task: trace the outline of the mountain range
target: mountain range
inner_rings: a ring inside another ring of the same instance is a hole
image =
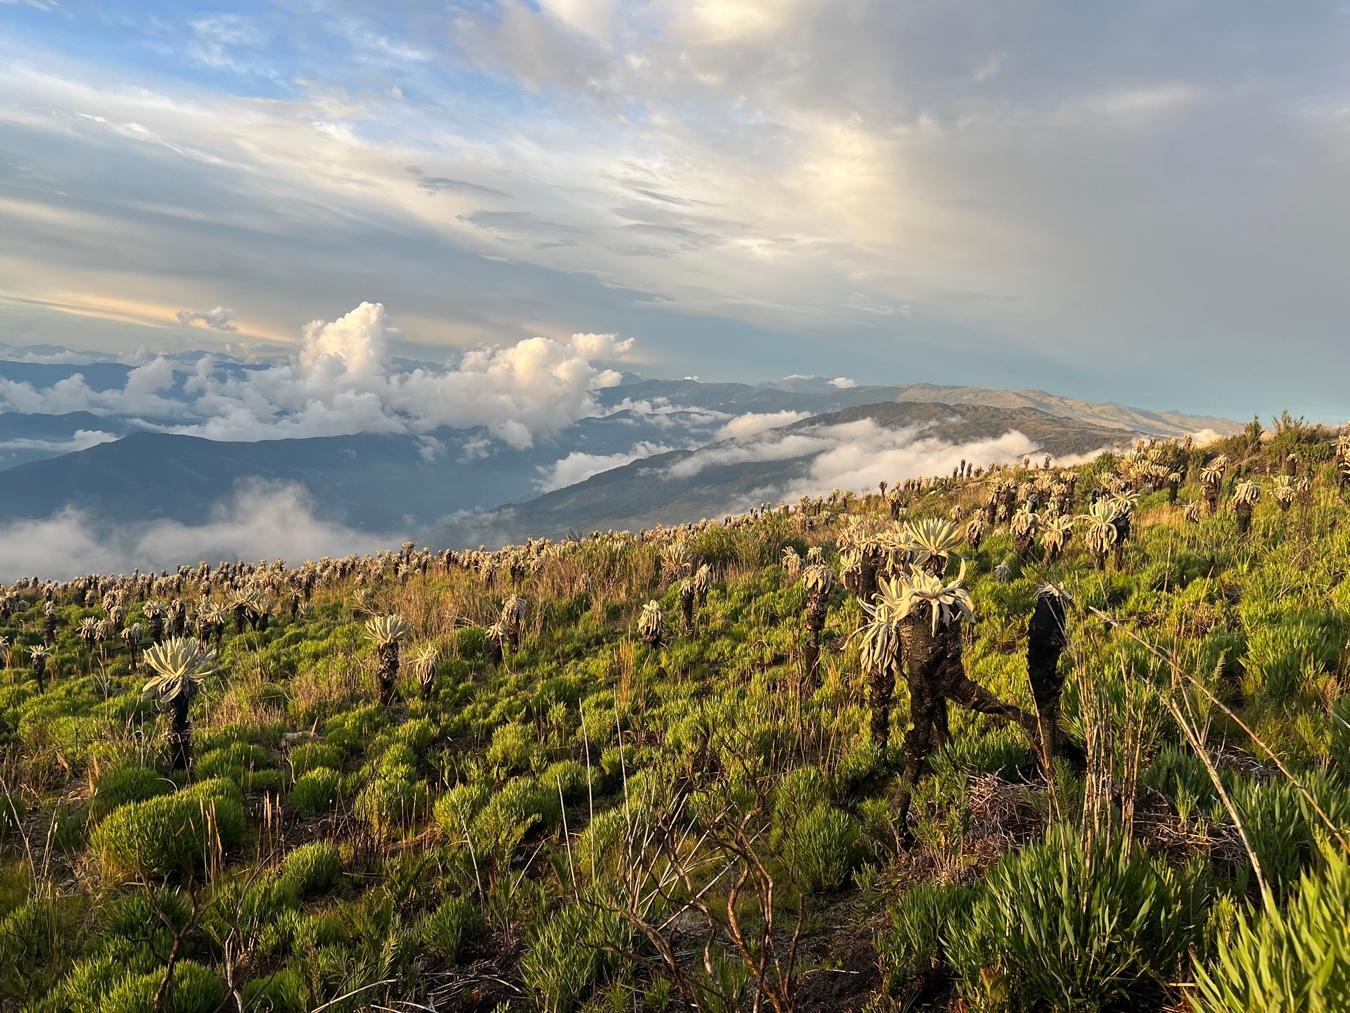
[[[247,440],[218,440],[193,434],[209,427],[210,400],[200,397],[200,353],[182,353],[155,361],[154,375],[119,362],[0,361],[0,405],[13,409],[0,415],[0,522],[45,518],[72,506],[101,526],[164,520],[190,525],[203,522],[244,481],[300,486],[320,519],[393,539],[416,533],[439,545],[473,545],[581,530],[685,521],[813,492],[875,485],[874,471],[890,479],[945,470],[965,453],[981,464],[1037,452],[1069,457],[1128,443],[1140,435],[1173,436],[1202,430],[1232,431],[1230,421],[1082,401],[1039,391],[909,385],[866,385],[806,376],[759,384],[650,379],[630,374],[591,393],[591,413],[562,427],[507,441],[490,424]],[[213,357],[211,369],[219,390],[261,376],[259,365]],[[80,406],[72,411],[22,411],[42,394],[48,404]]]

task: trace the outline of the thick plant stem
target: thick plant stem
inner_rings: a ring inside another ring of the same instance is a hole
[[[172,702],[170,731],[169,736],[170,767],[174,771],[187,770],[191,762],[191,730],[189,714],[189,702],[188,692],[184,689]]]
[[[381,704],[387,706],[391,703],[394,695],[399,667],[399,645],[397,641],[391,641],[377,645],[377,655],[379,663],[378,677],[380,700]]]
[[[1066,644],[1064,600],[1058,595],[1044,589],[1038,596],[1029,629],[1027,655],[1028,679],[1036,706],[1038,727],[1037,741],[1040,749],[1042,767],[1047,771],[1058,747],[1058,722],[1064,678],[1058,672],[1059,658]]]

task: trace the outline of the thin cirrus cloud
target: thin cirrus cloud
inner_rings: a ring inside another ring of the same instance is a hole
[[[1342,63],[1348,23],[1339,5],[1187,7],[1147,5],[1064,13],[974,3],[645,2],[500,2],[297,10],[278,5],[227,16],[190,2],[154,18],[126,2],[91,20],[11,5],[0,40],[0,149],[24,153],[0,165],[0,292],[86,307],[85,328],[114,293],[137,305],[236,306],[257,337],[283,337],[318,307],[352,306],[357,291],[379,291],[417,343],[458,347],[591,330],[636,333],[665,372],[758,379],[767,360],[813,374],[1071,389],[1078,396],[1241,414],[1336,402],[1350,298],[1337,267],[1350,220]],[[1261,353],[1274,333],[1299,353],[1269,367]],[[1184,378],[1218,362],[1222,381],[1198,390]]]

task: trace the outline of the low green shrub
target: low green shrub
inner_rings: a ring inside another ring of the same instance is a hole
[[[411,767],[399,764],[392,764],[377,775],[357,797],[355,807],[357,814],[366,821],[375,839],[386,843],[400,838],[412,829],[426,811],[428,799],[427,786],[419,780]]]
[[[433,811],[434,818],[443,832],[450,840],[457,841],[463,839],[474,819],[487,802],[490,794],[487,788],[477,783],[464,783],[452,787],[436,801]]]
[[[243,835],[244,817],[237,785],[217,778],[168,795],[126,804],[113,811],[96,827],[90,840],[90,850],[96,857],[103,874],[110,878],[161,877],[203,867],[218,849],[228,851],[237,846]]]
[[[140,802],[172,792],[175,786],[155,771],[147,768],[132,766],[112,769],[97,779],[89,804],[89,817],[92,822],[97,822],[119,807],[130,802]]]
[[[588,904],[568,904],[547,919],[534,936],[520,964],[521,977],[541,1008],[552,1013],[567,1013],[578,1008],[590,992],[618,966],[620,954],[627,951],[631,944],[630,930],[620,913]]]
[[[302,974],[292,968],[284,968],[273,973],[254,978],[243,987],[242,994],[246,1010],[262,1013],[304,1013],[314,1007],[310,990]]]
[[[819,805],[797,820],[787,832],[785,846],[786,858],[800,887],[809,892],[837,889],[844,884],[863,856],[859,842],[862,827],[856,818],[829,805]]]
[[[1350,906],[1350,867],[1344,854],[1329,852],[1323,870],[1304,874],[1282,908],[1275,906],[1269,897],[1264,910],[1241,914],[1225,945],[1219,947],[1211,964],[1196,968],[1197,989],[1192,1001],[1197,1009],[1209,1011],[1286,1010],[1328,1011],[1350,1009]]]
[[[214,1013],[225,999],[226,991],[221,979],[212,971],[199,963],[189,960],[180,960],[174,964],[169,987],[164,993],[164,1005],[156,1003],[166,975],[165,968],[125,978],[108,992],[99,1008],[101,1013],[154,1013],[159,1009],[170,1009],[178,1013]]]
[[[917,884],[901,895],[889,912],[889,924],[876,937],[875,944],[885,989],[893,993],[912,979],[938,971],[948,961],[942,941],[967,914],[976,892],[973,888],[958,884],[942,884],[926,881]]]
[[[342,777],[337,771],[326,767],[318,767],[307,771],[296,780],[290,791],[289,800],[292,807],[301,817],[314,818],[329,813],[334,808],[341,793]]]
[[[277,886],[288,895],[300,899],[328,891],[339,883],[343,874],[343,865],[337,845],[328,841],[315,841],[296,848],[286,855],[277,873]]]
[[[1090,1009],[1121,1005],[1160,1005],[1166,984],[1174,980],[1188,947],[1199,938],[1206,885],[1195,867],[1178,870],[1158,865],[1120,840],[1097,838],[1090,846],[1068,829],[1056,829],[1046,840],[1005,856],[991,867],[966,919],[952,925],[942,943],[962,978],[958,989],[975,1009],[1001,1008],[1005,1004],[1018,1008]]]
[[[289,757],[294,777],[298,778],[312,770],[323,767],[336,770],[342,767],[343,751],[334,745],[326,742],[310,742],[299,744],[290,750]]]
[[[276,762],[272,755],[260,746],[247,742],[236,742],[202,754],[195,763],[194,774],[202,778],[228,777],[238,785],[245,794],[279,793],[283,782],[281,772],[276,769]]]
[[[465,898],[452,897],[447,899],[423,919],[419,927],[420,940],[431,952],[449,964],[454,964],[458,959],[465,943],[477,933],[481,926],[481,918],[477,907]]]

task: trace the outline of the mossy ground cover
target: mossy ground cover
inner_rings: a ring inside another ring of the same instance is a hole
[[[948,736],[929,759],[903,827],[893,803],[909,704],[900,678],[886,742],[873,737],[860,646],[861,602],[841,583],[831,590],[816,670],[808,666],[807,596],[790,556],[839,568],[848,544],[892,525],[886,497],[839,495],[804,510],[762,512],[693,528],[447,556],[414,551],[289,569],[267,566],[52,586],[23,582],[5,598],[0,686],[0,1003],[35,1010],[278,1010],[1071,1009],[1335,1009],[1350,1006],[1346,839],[1350,832],[1350,709],[1345,700],[1350,607],[1350,506],[1339,488],[1334,434],[1286,422],[1265,444],[1248,435],[1183,453],[1175,499],[1144,454],[1103,458],[1079,470],[1071,512],[1084,515],[1095,490],[1130,483],[1136,496],[1129,536],[1099,571],[1079,528],[1054,564],[1017,556],[1006,516],[960,554],[977,621],[963,632],[966,673],[1004,700],[1031,709],[1025,637],[1039,586],[1057,580],[1071,595],[1061,720],[1069,747],[1045,769],[1025,731],[995,717],[952,708]],[[185,601],[188,634],[204,592],[228,609],[244,590],[268,619],[224,626],[212,676],[191,702],[192,768],[171,771],[164,747],[168,718],[140,694],[147,675],[116,631],[82,639],[80,621],[109,619],[108,594],[122,589],[120,628],[149,624],[147,602]],[[1046,472],[1014,469],[901,486],[902,518],[972,518],[999,481],[1033,489]],[[399,615],[410,627],[393,701],[380,705],[377,650],[363,630],[370,614]],[[1218,511],[1195,516],[1204,465],[1222,452],[1230,462]],[[525,602],[517,636],[496,662],[492,629],[511,594]],[[1239,477],[1264,488],[1247,534],[1239,534],[1230,495]],[[684,631],[680,581],[706,563],[712,580]],[[40,684],[28,655],[43,639],[48,599],[57,624]],[[637,621],[650,600],[665,618],[663,636],[644,644]],[[1308,484],[1290,504],[1276,500],[1275,477],[1288,471]],[[424,644],[436,648],[431,679],[419,679],[409,659]]]

